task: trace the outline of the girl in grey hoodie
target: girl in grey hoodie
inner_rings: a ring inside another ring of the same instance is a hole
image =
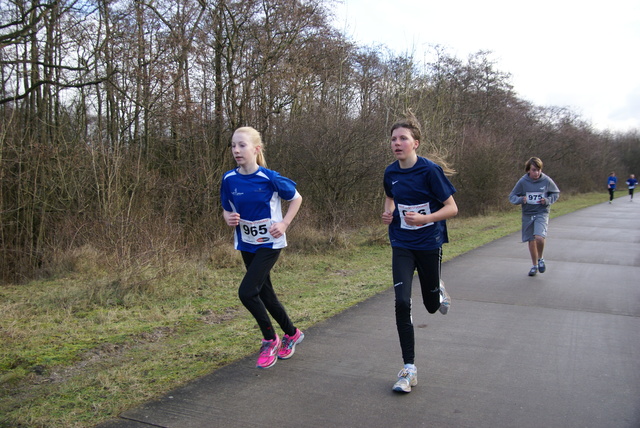
[[[549,219],[550,205],[557,201],[560,191],[554,181],[548,176],[542,172],[543,163],[538,157],[532,157],[525,164],[526,174],[520,178],[509,195],[510,203],[522,206],[522,242],[528,242],[529,251],[533,265],[529,272],[529,276],[535,276],[537,272],[544,273],[546,269],[543,253]]]

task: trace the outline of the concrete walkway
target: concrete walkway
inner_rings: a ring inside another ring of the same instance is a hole
[[[402,364],[394,317],[393,293],[391,289],[307,330],[305,341],[298,346],[294,357],[267,370],[254,369],[255,356],[233,363],[145,405],[129,410],[100,428],[319,427],[474,427],[640,428],[640,197],[633,203],[624,197],[551,220],[545,254],[547,273],[527,277],[530,266],[528,250],[517,232],[443,264],[443,277],[453,301],[449,315],[429,315],[420,302],[418,287],[414,287],[414,317],[419,384],[408,395],[390,391]]]

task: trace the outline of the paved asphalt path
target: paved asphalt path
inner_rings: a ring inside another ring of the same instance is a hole
[[[402,365],[394,318],[393,293],[391,289],[309,329],[293,358],[266,370],[254,369],[255,355],[218,370],[142,406],[127,411],[99,428],[322,427],[468,427],[567,428],[640,427],[640,196],[633,203],[624,197],[551,220],[545,255],[548,272],[529,278],[529,253],[518,232],[467,253],[443,264],[443,277],[453,301],[449,315],[429,315],[422,305],[418,287],[414,286],[414,317],[419,384],[408,394],[393,393],[391,388]]]

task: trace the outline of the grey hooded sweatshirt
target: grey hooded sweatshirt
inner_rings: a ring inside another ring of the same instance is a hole
[[[527,173],[520,178],[509,195],[509,199],[512,204],[522,204],[522,214],[528,216],[533,215],[548,214],[550,210],[550,205],[557,201],[560,191],[556,184],[550,177],[542,172],[540,178],[536,180],[532,180]],[[539,203],[538,201],[542,196],[546,203]],[[523,203],[523,196],[527,196],[527,202]]]

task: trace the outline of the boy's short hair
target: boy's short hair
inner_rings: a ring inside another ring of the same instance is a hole
[[[530,167],[535,166],[537,169],[542,170],[543,168],[543,162],[537,157],[531,157],[525,164],[525,171],[527,172],[532,168]]]

